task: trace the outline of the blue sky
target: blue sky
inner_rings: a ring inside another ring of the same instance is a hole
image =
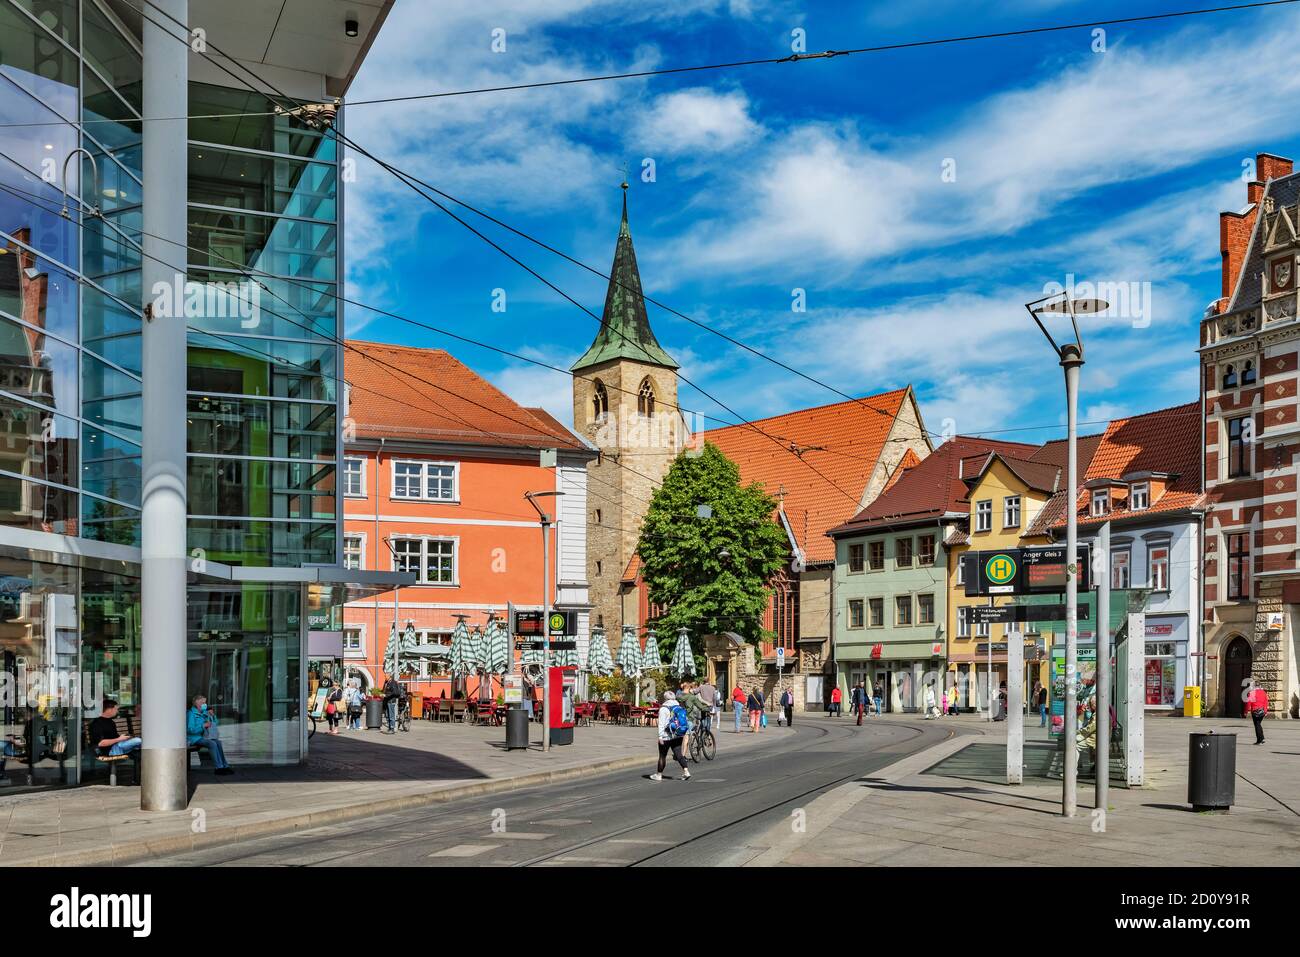
[[[1284,7],[1107,28],[1103,53],[1089,30],[674,76],[356,107],[348,112],[348,133],[371,151],[607,273],[618,225],[622,165],[630,167],[629,215],[646,293],[851,395],[914,385],[928,428],[1042,441],[1062,433],[1061,375],[1023,307],[1053,282],[1119,283],[1134,293],[1126,313],[1087,322],[1081,418],[1096,421],[1193,400],[1198,320],[1219,289],[1218,211],[1245,205],[1243,163],[1260,151],[1298,156],[1297,75],[1290,67],[1300,11]],[[399,0],[351,90],[351,100],[789,54],[794,29],[817,51],[1178,10],[1185,3],[1040,0],[846,3],[682,0],[659,4],[565,0],[452,3]],[[367,161],[360,158],[346,204],[350,296],[566,368],[590,344],[597,323]],[[739,350],[703,329],[650,307],[656,335],[688,376],[747,419],[838,400],[834,393]],[[571,422],[569,378],[350,307],[350,336],[447,349],[519,400]],[[598,314],[605,281],[478,220],[489,235]],[[725,421],[730,415],[685,385],[680,404]],[[795,289],[806,290],[806,312],[791,310]],[[495,29],[505,30],[505,52],[492,52]],[[496,289],[506,291],[505,312],[491,309]],[[655,181],[640,177],[645,158],[654,159]]]

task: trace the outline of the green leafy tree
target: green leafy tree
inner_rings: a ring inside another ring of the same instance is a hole
[[[732,630],[750,642],[766,636],[761,622],[771,594],[767,583],[789,556],[789,543],[786,534],[773,518],[777,503],[756,482],[742,487],[738,466],[711,443],[706,443],[700,455],[679,454],[653,496],[640,531],[639,554],[651,601],[668,610],[656,622],[667,658],[675,645],[677,628],[685,626],[694,640],[703,634]],[[711,508],[711,517],[702,518],[697,511],[701,505]]]

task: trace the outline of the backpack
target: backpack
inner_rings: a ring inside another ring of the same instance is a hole
[[[686,710],[679,704],[671,705],[670,719],[667,727],[668,734],[673,738],[684,736],[689,730],[689,722]]]

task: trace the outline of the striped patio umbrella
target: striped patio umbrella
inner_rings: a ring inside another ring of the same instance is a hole
[[[527,648],[522,652],[521,659],[521,663],[523,667],[534,666],[541,667],[544,663],[545,654],[541,648]]]
[[[464,616],[458,616],[451,637],[450,660],[451,673],[457,677],[463,677],[472,672],[472,648],[468,647],[471,639]]]
[[[511,664],[510,645],[506,627],[501,620],[494,616],[489,621],[487,628],[487,647],[485,665],[486,673],[494,675],[502,675],[508,672]]]
[[[645,644],[642,653],[642,671],[662,669],[664,664],[660,650],[657,643],[657,634],[654,628],[648,628],[646,634]]]
[[[673,657],[672,670],[682,677],[694,675],[694,661],[687,631],[683,626],[678,632],[678,638]]]
[[[469,637],[467,644],[466,663],[470,668],[472,674],[485,668],[487,652],[486,640],[479,626],[475,625]]]
[[[621,643],[615,660],[616,664],[622,667],[624,674],[633,676],[639,675],[642,669],[640,645],[633,626],[623,626]]]
[[[603,628],[598,627],[593,629],[589,644],[586,670],[592,674],[603,676],[611,674],[614,669],[614,665],[605,636]]]
[[[579,654],[575,646],[575,649],[555,650],[552,653],[553,661],[554,665],[558,666],[579,668],[581,665]]]

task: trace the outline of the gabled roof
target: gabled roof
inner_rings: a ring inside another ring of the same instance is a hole
[[[676,369],[678,365],[659,345],[649,323],[627,216],[626,184],[624,184],[623,210],[603,313],[601,327],[590,347],[570,368],[574,372],[612,360],[625,359]]]
[[[1064,470],[1068,468],[1068,439],[1055,439],[1045,443],[1033,454],[1027,457],[1032,461],[1052,464],[1060,467]],[[1104,433],[1097,433],[1078,437],[1076,442],[1077,468],[1080,475],[1085,474],[1102,439]]]
[[[1112,421],[1105,432],[1087,471],[1083,477],[1084,481],[1111,479],[1142,472],[1170,473],[1174,476],[1163,493],[1144,510],[1128,510],[1126,497],[1105,516],[1090,516],[1090,492],[1083,489],[1076,499],[1079,525],[1086,525],[1198,507],[1203,501],[1201,482],[1201,426],[1199,401]],[[1066,523],[1066,503],[1063,495],[1051,523],[1053,529],[1063,528]]]
[[[351,385],[348,415],[355,421],[357,437],[459,444],[504,448],[550,448],[587,449],[578,438],[549,416],[523,407],[445,351],[347,339],[345,353],[345,378]]]
[[[809,563],[834,560],[834,546],[824,533],[858,512],[862,497],[879,465],[886,440],[905,402],[916,403],[909,387],[877,395],[783,414],[753,422],[772,439],[743,424],[702,432],[700,438],[714,444],[739,466],[742,482],[760,482],[769,496],[783,495],[784,514],[792,532]]]
[[[1295,207],[1300,200],[1300,171],[1282,177],[1270,179],[1265,186],[1263,195],[1265,209],[1271,199],[1274,212],[1257,216],[1253,226],[1246,256],[1242,264],[1241,274],[1225,313],[1258,305],[1263,297],[1261,281],[1265,266],[1263,251],[1268,230],[1286,207]]]
[[[974,487],[995,461],[999,461],[1021,481],[1028,489],[1051,493],[1058,489],[1065,471],[1064,467],[1050,463],[1038,462],[994,451],[981,459],[978,471],[972,474],[965,474],[963,480],[968,486]],[[967,459],[964,464],[969,465],[971,460]]]
[[[961,476],[962,462],[983,461],[992,452],[1023,454],[1035,450],[1033,445],[961,436],[957,436],[947,441],[888,488],[870,504],[848,521],[830,530],[827,534],[833,536],[886,528],[899,524],[938,518],[950,513],[966,513],[969,507],[968,486]]]

